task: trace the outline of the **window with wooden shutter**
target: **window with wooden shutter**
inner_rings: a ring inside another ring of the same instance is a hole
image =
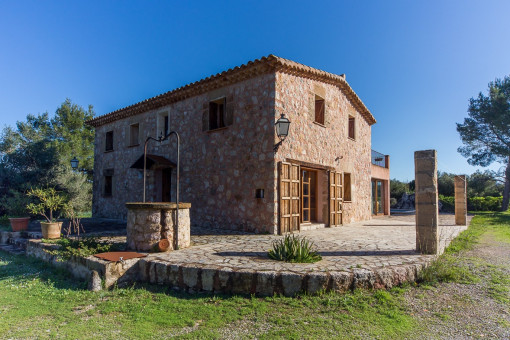
[[[225,115],[225,125],[228,126],[232,125],[234,121],[234,100],[232,95],[226,97],[225,106],[226,104]]]
[[[226,126],[225,122],[226,106],[226,98],[222,98],[217,100],[209,102],[209,130],[213,130],[225,127]]]
[[[156,136],[159,137],[165,137],[170,131],[170,119],[169,112],[165,111],[166,112],[162,112],[158,113],[157,118],[156,129],[157,127]]]
[[[348,123],[348,137],[352,139],[355,139],[355,118],[351,116],[349,116]]]
[[[325,121],[325,100],[319,96],[315,94],[315,122],[324,125]]]
[[[170,116],[166,115],[164,116],[163,131],[164,136],[168,135],[169,131],[169,117]]]
[[[104,179],[104,196],[107,197],[111,197],[112,195],[112,176],[105,176]]]
[[[343,200],[347,202],[348,202],[352,201],[352,197],[351,192],[352,194],[351,185],[351,174],[349,173],[344,173],[344,180],[343,185],[344,191]]]
[[[113,149],[113,131],[107,131],[105,137],[105,151],[112,151]]]
[[[139,123],[130,125],[130,135],[129,146],[134,146],[139,145]]]
[[[114,169],[105,169],[103,172],[104,179],[104,183],[103,196],[106,197],[111,197],[113,192],[113,181]]]

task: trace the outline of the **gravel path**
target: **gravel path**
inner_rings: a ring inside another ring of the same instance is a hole
[[[430,289],[412,289],[408,291],[405,297],[414,316],[428,329],[423,338],[432,339],[464,339],[469,338],[510,339],[510,306],[491,297],[490,292],[490,275],[486,275],[485,279],[478,283],[474,284],[444,283]],[[490,234],[485,233],[474,249],[461,254],[467,264],[472,265],[475,270],[495,270],[510,276],[510,244],[498,241]]]

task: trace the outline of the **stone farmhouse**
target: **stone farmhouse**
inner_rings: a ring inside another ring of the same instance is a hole
[[[371,126],[376,123],[375,118],[348,84],[344,75],[336,75],[275,56],[270,55],[93,119],[87,123],[95,128],[95,154],[93,200],[93,216],[126,219],[127,211],[124,203],[143,201],[143,163],[144,143],[147,137],[157,137],[173,130],[180,134],[180,201],[191,203],[191,225],[276,234],[345,224],[370,219],[375,215],[389,214],[389,157],[371,150]],[[175,200],[176,167],[176,142],[172,135],[167,141],[148,143],[146,185],[147,201],[164,202]],[[291,122],[287,138],[274,150],[279,139],[275,131],[275,122],[283,113]]]

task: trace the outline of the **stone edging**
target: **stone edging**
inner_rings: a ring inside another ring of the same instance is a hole
[[[174,289],[193,293],[202,291],[211,293],[234,294],[254,294],[260,296],[271,296],[275,294],[281,294],[287,296],[293,296],[299,293],[315,294],[324,291],[344,292],[355,289],[388,289],[406,282],[415,282],[420,271],[424,269],[433,258],[421,263],[383,267],[372,270],[361,268],[354,268],[350,271],[324,272],[261,271],[200,264],[174,264],[151,257],[130,259],[122,262],[114,262],[106,261],[90,256],[86,258],[75,256],[65,261],[47,252],[58,247],[54,244],[46,244],[38,240],[29,240],[27,244],[26,255],[35,257],[67,270],[75,277],[80,279],[91,280],[93,272],[97,272],[104,282],[104,288],[108,289],[118,284],[131,284],[137,281],[169,286]]]
[[[328,291],[343,292],[357,288],[370,289],[386,289],[407,282],[415,282],[418,274],[427,264],[415,264],[380,268],[374,271],[357,267],[350,272],[311,272],[307,273],[267,271],[256,271],[215,266],[210,266],[195,264],[187,266],[169,263],[155,259],[146,258],[139,261],[140,281],[170,286],[175,289],[190,292],[204,291],[208,292],[234,294],[255,294],[261,296],[271,296],[275,294],[282,294],[286,296],[293,296],[301,292],[315,294],[321,291]]]

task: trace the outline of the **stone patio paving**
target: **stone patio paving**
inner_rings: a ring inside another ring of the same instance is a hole
[[[173,264],[195,265],[202,265],[206,264],[235,269],[245,269],[267,271],[290,271],[294,272],[327,271],[347,271],[354,268],[376,269],[374,268],[428,262],[435,256],[431,255],[422,255],[416,252],[416,233],[414,221],[415,215],[408,216],[388,216],[375,218],[369,221],[354,223],[339,227],[305,231],[299,233],[314,242],[324,260],[311,264],[297,264],[270,260],[266,255],[273,242],[283,236],[243,234],[233,235],[212,235],[205,230],[196,230],[197,235],[191,235],[192,247],[173,252],[153,254],[149,257]],[[466,229],[466,226],[455,226],[454,215],[440,215],[440,224],[441,248],[444,249],[447,244],[462,231]]]
[[[192,247],[166,253],[151,254],[139,261],[140,280],[170,286],[174,288],[191,292],[201,291],[266,295],[281,294],[292,296],[299,292],[315,293],[323,290],[342,291],[358,288],[390,288],[401,283],[415,281],[420,270],[436,257],[432,255],[421,255],[415,251],[416,233],[414,215],[405,216],[388,216],[334,228],[321,229],[300,232],[314,242],[324,260],[311,264],[298,264],[275,261],[268,258],[267,253],[273,241],[283,237],[272,235],[258,235],[197,229],[192,229]],[[440,215],[440,226],[441,250],[467,226],[454,226],[454,215]]]

